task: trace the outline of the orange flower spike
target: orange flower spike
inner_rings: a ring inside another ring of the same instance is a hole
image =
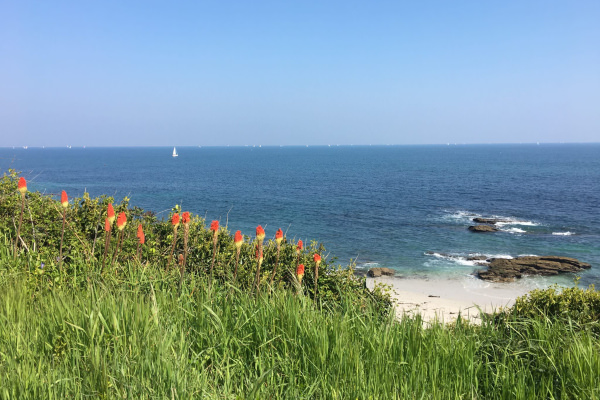
[[[27,184],[25,178],[21,177],[20,178],[18,184],[18,191],[24,196],[27,191]]]
[[[126,215],[124,212],[120,212],[117,219],[117,226],[119,231],[123,231],[124,227],[125,228],[127,221]]]
[[[275,239],[278,245],[280,245],[283,239],[283,231],[280,229],[278,229],[277,233],[276,231]]]
[[[304,275],[305,269],[304,265],[303,264],[299,264],[296,270],[296,274],[300,283],[301,283]]]
[[[243,237],[240,230],[239,230],[235,232],[234,240],[236,248],[239,249],[240,249],[243,243]]]
[[[216,234],[218,232],[219,226],[219,221],[217,220],[213,220],[211,223],[210,230],[214,232]]]
[[[182,223],[185,225],[189,224],[190,220],[190,213],[186,211],[182,213]]]
[[[265,236],[265,232],[261,225],[258,225],[256,229],[256,236],[257,240],[261,242],[264,240]]]
[[[106,218],[105,221],[105,230],[106,232],[110,232],[111,228],[111,224],[109,218]]]
[[[114,209],[111,203],[108,204],[107,212],[107,216],[110,224],[112,225],[114,222],[115,218],[115,214]]]
[[[137,230],[137,235],[140,244],[144,244],[145,240],[145,236],[143,230],[142,224],[139,224]]]
[[[299,253],[301,252],[303,248],[303,244],[302,240],[299,240],[297,246],[296,250],[297,254],[301,254]]]
[[[68,197],[66,191],[63,190],[61,194],[61,203],[63,207],[64,208],[66,209],[67,208],[69,203],[68,201]]]
[[[321,256],[318,254],[314,254],[314,257],[313,258],[316,265],[319,266],[321,262]]]
[[[176,228],[179,226],[180,221],[180,217],[178,213],[175,213],[172,218],[172,220],[171,222],[175,229]]]

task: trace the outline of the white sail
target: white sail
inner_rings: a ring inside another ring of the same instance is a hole
[[[178,155],[176,151],[176,150],[175,146],[173,149],[173,153],[172,156],[174,157],[178,157]]]

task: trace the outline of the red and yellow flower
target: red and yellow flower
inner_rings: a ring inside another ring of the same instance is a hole
[[[111,228],[111,224],[109,219],[108,216],[105,220],[105,230],[106,232],[110,232]]]
[[[210,230],[216,233],[218,231],[219,227],[219,222],[218,220],[214,220],[211,222],[210,229]]]
[[[301,252],[303,248],[303,244],[302,240],[299,240],[297,244],[296,253],[299,254],[301,253],[299,252]]]
[[[256,237],[259,242],[261,242],[264,240],[265,236],[265,232],[261,225],[258,225],[256,229]]]
[[[180,215],[177,213],[175,213],[172,218],[171,222],[174,228],[177,228],[179,226],[180,220]]]
[[[108,205],[107,212],[107,216],[110,224],[112,225],[114,222],[115,218],[115,214],[113,206],[110,202]]]
[[[137,238],[139,239],[139,243],[142,244],[146,243],[145,242],[145,233],[144,235],[142,224],[139,224],[137,230]]]
[[[275,239],[278,245],[280,245],[283,239],[283,232],[280,227],[276,233],[275,235]]]
[[[305,268],[303,264],[299,264],[297,267],[296,272],[296,274],[301,285],[305,271]]]
[[[243,243],[243,237],[240,230],[239,230],[235,232],[234,238],[234,242],[237,249],[240,249]]]
[[[316,265],[319,266],[321,262],[321,257],[318,253],[314,254],[313,259]]]
[[[27,191],[27,185],[26,181],[24,177],[20,177],[19,181],[18,182],[18,191],[24,196]]]
[[[117,226],[119,231],[123,231],[123,230],[125,227],[127,222],[127,218],[125,212],[120,212],[117,219]]]
[[[182,213],[182,223],[185,225],[189,224],[190,220],[190,213],[187,211]]]
[[[63,190],[61,194],[61,203],[64,208],[67,208],[69,203],[68,202],[68,197],[66,191]]]

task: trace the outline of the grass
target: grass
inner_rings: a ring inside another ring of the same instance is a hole
[[[100,265],[92,265],[77,277],[61,275],[49,287],[46,273],[28,268],[28,259],[13,261],[8,246],[0,247],[0,399],[72,398],[248,399],[447,399],[474,398],[497,399],[565,398],[600,399],[600,341],[591,331],[543,318],[505,321],[499,325],[491,320],[475,327],[460,320],[452,326],[436,324],[426,328],[419,318],[396,320],[391,316],[383,317],[367,304],[358,304],[350,297],[343,299],[341,307],[330,307],[282,289],[256,296],[226,284],[209,285],[203,278],[190,274],[179,296],[177,273],[131,263],[99,273]]]

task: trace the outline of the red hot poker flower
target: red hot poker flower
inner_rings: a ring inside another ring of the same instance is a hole
[[[124,212],[120,212],[117,219],[117,224],[118,230],[122,231],[125,227],[127,220],[126,215]]]
[[[23,196],[27,191],[27,184],[25,178],[21,177],[20,178],[18,184],[18,190]]]
[[[190,213],[186,211],[182,213],[182,223],[185,225],[189,224],[190,220]]]
[[[111,224],[109,218],[106,218],[105,221],[105,230],[106,232],[110,232],[111,228]]]
[[[243,237],[240,230],[239,230],[235,232],[234,240],[235,244],[235,245],[238,249],[242,246],[243,242]]]
[[[68,206],[68,197],[66,191],[63,190],[61,194],[61,203],[64,208],[67,208]]]
[[[137,231],[137,235],[140,244],[144,244],[145,242],[145,236],[143,230],[142,224],[139,224],[138,227]]]
[[[313,256],[314,262],[315,262],[317,266],[321,263],[321,256],[318,254],[314,254],[314,258]]]
[[[113,207],[111,203],[108,204],[107,212],[107,216],[111,226],[115,219],[115,213]]]
[[[260,241],[264,240],[265,236],[265,232],[261,225],[258,225],[256,229],[256,238]]]
[[[172,225],[176,228],[179,226],[180,218],[179,214],[177,213],[175,213],[172,218],[172,222],[171,220]]]
[[[218,220],[214,220],[211,222],[210,229],[210,230],[216,233],[218,231],[219,227],[219,222]]]
[[[278,229],[277,233],[276,231],[275,239],[278,245],[281,244],[281,243],[283,239],[283,231],[280,229]]]
[[[297,267],[296,272],[297,277],[301,284],[301,282],[305,272],[304,270],[305,268],[303,264],[299,264]]]
[[[296,251],[298,255],[302,250],[303,248],[303,244],[302,240],[299,240],[298,242]]]

